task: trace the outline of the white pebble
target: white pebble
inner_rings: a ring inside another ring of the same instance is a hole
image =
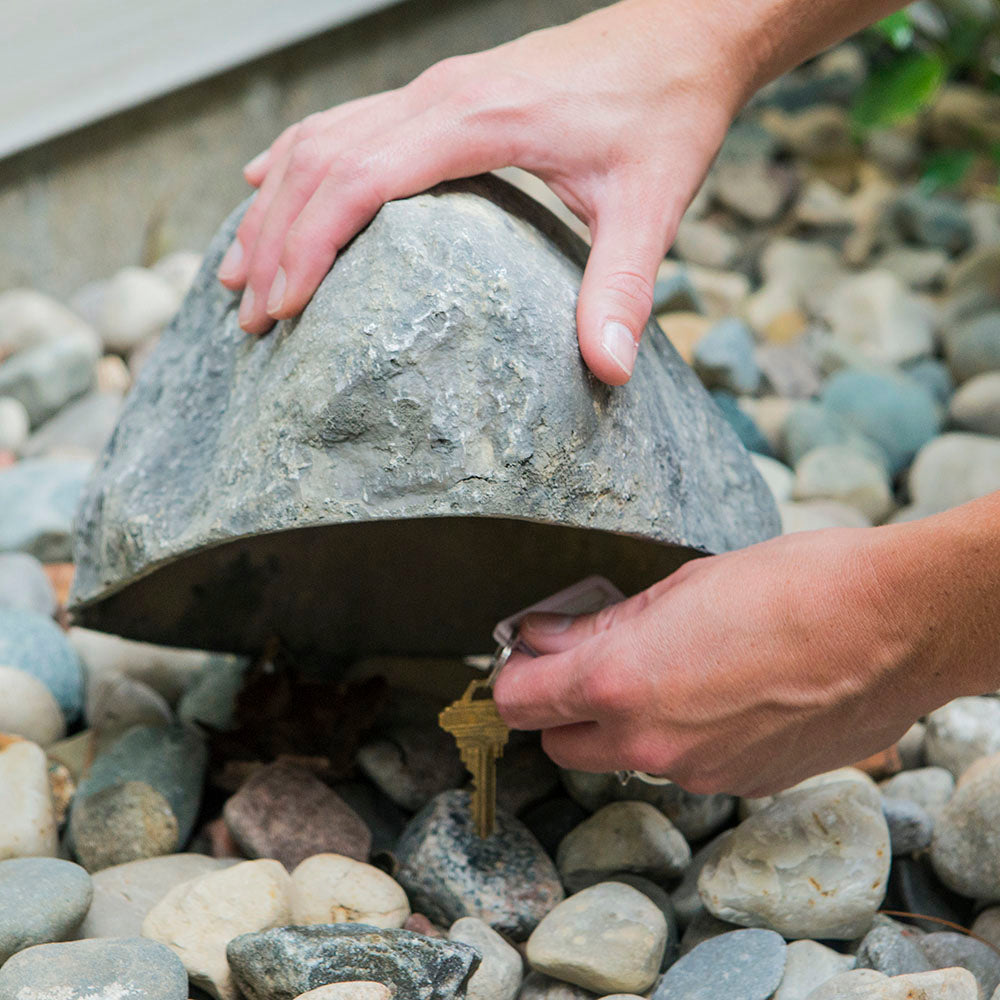
[[[463,917],[456,921],[449,930],[449,940],[467,944],[475,948],[482,956],[482,963],[470,979],[467,989],[468,1000],[514,1000],[520,988],[523,978],[523,965],[520,953],[487,924],[475,917]]]
[[[59,706],[49,689],[37,678],[20,669],[0,665],[0,732],[20,736],[44,748],[64,737],[66,729],[65,719]]]
[[[0,802],[2,806],[2,821],[0,825],[0,859],[35,856],[55,857],[58,850],[57,830],[47,773],[48,763],[44,751],[35,743],[15,737],[8,739],[0,736]]]
[[[404,890],[392,877],[376,867],[339,854],[325,853],[306,858],[292,872],[291,901],[293,919],[296,924],[361,923],[384,928],[400,928],[410,915],[410,907]]]
[[[354,981],[329,984],[315,988],[299,995],[295,1000],[390,1000],[392,993],[390,989],[381,983],[365,981]]]
[[[17,451],[26,440],[30,432],[30,417],[25,407],[19,400],[12,397],[0,397],[0,451]]]
[[[158,334],[174,315],[180,303],[179,295],[164,278],[145,268],[127,267],[118,272],[108,284],[100,310],[99,331],[106,349],[118,353],[127,353]]]

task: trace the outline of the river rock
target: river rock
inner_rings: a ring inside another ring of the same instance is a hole
[[[904,468],[923,445],[940,431],[940,415],[938,405],[924,387],[904,376],[846,369],[833,375],[824,388],[821,402],[826,409],[841,416],[855,431],[880,445],[889,459],[890,473],[895,474]]]
[[[58,605],[55,593],[43,566],[36,558],[26,553],[12,552],[0,554],[0,609],[31,611],[49,617],[55,616]]]
[[[174,720],[173,714],[165,699],[157,692],[145,684],[121,674],[109,673],[96,676],[88,685],[84,716],[87,726],[99,731],[103,739],[118,736],[136,726],[169,726]]]
[[[469,981],[466,994],[469,1000],[515,1000],[523,979],[523,963],[520,953],[484,922],[474,917],[462,917],[452,925],[448,934],[449,940],[466,944],[474,948],[481,957],[481,964]]]
[[[906,855],[925,848],[930,844],[933,834],[934,822],[929,813],[919,804],[902,798],[883,798],[883,811],[889,831],[892,851],[893,855]]]
[[[796,466],[793,496],[797,500],[829,499],[855,507],[871,522],[878,523],[890,512],[893,506],[891,486],[884,466],[858,451],[846,445],[827,445],[812,450],[805,454]]]
[[[95,368],[100,351],[86,338],[70,337],[26,349],[7,359],[0,369],[0,395],[18,399],[27,411],[32,427],[36,427],[55,414],[69,402],[87,392],[93,385]]]
[[[704,911],[704,905],[698,892],[698,881],[702,869],[709,859],[713,857],[720,851],[721,847],[731,834],[731,830],[725,830],[714,838],[706,842],[694,852],[691,862],[685,871],[681,879],[674,888],[671,894],[671,902],[677,917],[682,927],[686,927],[699,913]]]
[[[951,799],[941,810],[937,819],[931,853],[935,872],[945,885],[970,898],[986,901],[1000,901],[1000,753],[976,761],[964,774]]]
[[[0,664],[21,670],[40,680],[54,696],[68,722],[73,723],[79,717],[83,701],[83,674],[79,660],[60,628],[49,618],[36,612],[0,609]]]
[[[235,860],[213,858],[198,854],[175,854],[142,859],[107,868],[92,874],[93,900],[76,936],[83,938],[140,937],[142,923],[149,911],[175,886],[206,874],[236,864]]]
[[[394,851],[400,866],[395,875],[409,896],[412,906],[446,927],[462,916],[475,916],[514,940],[524,940],[541,920],[563,897],[563,889],[553,862],[521,821],[498,809],[494,834],[484,840],[479,837],[472,822],[467,791],[455,790],[440,794],[412,819]]]
[[[778,934],[767,930],[754,929],[734,931],[720,935],[700,944],[670,967],[661,979],[652,995],[652,1000],[715,1000],[724,996],[728,1000],[768,1000],[781,982],[785,970],[787,946]]]
[[[984,996],[991,997],[996,989],[1000,988],[1000,955],[993,947],[966,934],[949,931],[942,931],[925,935],[920,942],[920,946],[931,964],[931,969],[961,968],[966,969],[974,975]]]
[[[387,985],[398,1000],[450,1000],[463,995],[470,978],[481,962],[478,953],[469,945],[432,938],[401,929],[379,929],[360,924],[341,924],[288,927],[242,935],[230,942],[226,952],[236,982],[248,1000],[292,1000],[301,993],[321,985],[367,979]]]
[[[226,958],[227,943],[240,935],[283,925],[290,921],[290,879],[284,867],[276,860],[246,861],[225,869],[202,875],[174,887],[149,911],[142,923],[142,935],[168,946],[179,956],[192,982],[221,1000],[237,1000],[239,995]]]
[[[69,862],[52,858],[18,858],[0,862],[0,967],[14,954],[30,946],[64,940],[79,926],[90,905],[92,896],[91,878],[82,868]]]
[[[93,392],[71,403],[37,429],[19,450],[24,458],[37,457],[82,458],[91,461],[95,460],[105,445],[113,430],[122,406],[122,399],[119,393]]]
[[[300,995],[296,1000],[391,1000],[392,994],[390,990],[381,983],[360,981],[327,984],[308,991]]]
[[[972,243],[972,230],[962,202],[956,198],[943,195],[927,195],[915,187],[901,195],[896,204],[896,220],[904,236],[922,245],[941,249],[953,255],[965,250]]]
[[[945,510],[1000,489],[1000,440],[994,437],[964,433],[946,433],[931,441],[919,452],[908,474],[909,491],[914,504],[928,514]]]
[[[16,288],[0,292],[0,355],[15,354],[32,347],[74,337],[87,341],[92,345],[95,351],[99,348],[99,338],[81,317],[56,300],[34,289]]]
[[[909,800],[918,803],[934,818],[942,807],[950,800],[955,788],[955,779],[949,770],[942,767],[930,766],[903,771],[883,782],[880,787],[884,798]]]
[[[771,1000],[803,1000],[815,989],[833,977],[853,968],[856,961],[852,955],[845,955],[815,941],[809,940],[792,941],[787,947],[785,968],[781,983]]]
[[[952,424],[959,429],[971,432],[996,436],[1000,435],[1000,370],[974,376],[964,383],[950,400],[949,417]]]
[[[178,308],[181,298],[173,286],[160,274],[142,267],[125,267],[106,284],[96,327],[107,351],[126,354],[145,341],[159,334]]]
[[[0,733],[19,735],[45,748],[62,738],[66,731],[65,719],[59,706],[49,689],[38,679],[25,671],[11,667],[0,666]]]
[[[342,855],[326,853],[313,856],[301,862],[292,873],[291,896],[292,920],[298,924],[330,924],[342,922],[360,923],[383,928],[402,927],[410,915],[410,908],[404,891],[398,883],[382,870]]]
[[[577,986],[535,971],[530,971],[525,978],[516,1000],[595,1000],[596,994]]]
[[[693,367],[707,388],[722,388],[737,394],[754,394],[760,385],[761,373],[754,356],[754,336],[744,322],[730,317],[714,325],[699,341],[694,350]]]
[[[228,732],[237,727],[237,698],[243,687],[248,664],[245,659],[236,657],[220,658],[218,663],[203,671],[193,679],[193,683],[186,689],[177,706],[177,716],[180,721],[191,724],[202,723],[219,732]]]
[[[973,934],[982,939],[996,948],[1000,948],[1000,906],[991,906],[981,911],[977,916],[970,929]]]
[[[741,244],[738,237],[714,222],[685,217],[678,226],[673,248],[677,255],[684,260],[701,266],[725,270],[731,267],[736,261],[741,249]]]
[[[621,883],[603,882],[580,891],[559,904],[544,917],[527,940],[527,959],[533,969],[601,994],[620,993],[641,993],[652,985],[659,971],[667,936],[666,923],[660,911],[643,893]]]
[[[947,366],[936,358],[921,358],[903,369],[906,376],[924,386],[940,405],[946,406],[954,393],[954,384]]]
[[[0,397],[0,451],[17,452],[27,439],[30,431],[30,420],[27,410],[19,400],[8,396]]]
[[[363,820],[331,789],[305,768],[279,761],[256,772],[225,804],[223,814],[228,829],[243,852],[250,857],[276,858],[291,870],[307,858],[320,853],[340,854],[361,861],[367,860],[371,844],[371,834]]]
[[[775,499],[780,504],[791,499],[792,492],[795,476],[794,472],[782,462],[764,455],[755,454],[751,456],[758,471],[767,484]]]
[[[858,969],[834,977],[808,995],[807,1000],[977,1000],[979,994],[974,977],[964,969],[952,969],[903,975],[891,978],[873,970]]]
[[[960,384],[977,375],[1000,370],[1000,308],[971,318],[944,332],[945,357],[955,381]]]
[[[787,288],[791,291],[794,300],[808,313],[813,315],[820,314],[826,307],[831,295],[844,279],[845,271],[837,253],[832,247],[823,242],[778,238],[768,244],[761,256],[760,267],[764,283]]]
[[[922,290],[939,289],[943,284],[948,274],[950,263],[947,253],[938,249],[899,245],[891,248],[879,256],[876,267],[880,271],[892,273],[911,289]]]
[[[931,713],[926,720],[927,727],[925,750],[928,763],[945,768],[958,780],[969,766],[980,758],[1000,751],[1000,698],[969,696],[955,699]]]
[[[595,813],[569,833],[559,845],[556,863],[564,884],[571,890],[593,882],[597,878],[622,871],[648,876],[656,880],[670,879],[681,875],[691,860],[691,851],[683,837],[663,814],[648,802],[624,801],[609,804]]]
[[[935,968],[922,949],[923,933],[917,929],[880,916],[873,927],[864,937],[857,948],[856,959],[858,967],[872,969],[891,977],[907,973],[929,971]]]
[[[745,925],[770,928],[790,938],[853,938],[867,930],[885,893],[891,856],[888,833],[878,793],[855,782],[839,782],[785,793],[737,827],[717,856],[704,865],[699,881],[699,891],[705,906],[718,918]]]
[[[48,777],[48,765],[44,751],[36,744],[17,737],[7,737],[0,734],[0,800],[3,804],[3,820],[0,824],[0,860],[36,856],[51,857],[56,855],[58,846],[57,829]]]
[[[171,950],[158,943],[136,938],[46,944],[35,946],[17,954],[0,968],[0,997],[22,1000],[125,1000],[188,1000],[188,978],[180,961]]]

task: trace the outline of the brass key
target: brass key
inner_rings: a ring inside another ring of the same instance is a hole
[[[499,714],[493,699],[489,696],[490,679],[477,679],[472,681],[461,698],[439,713],[439,726],[455,737],[462,760],[472,777],[474,786],[471,798],[472,815],[478,835],[483,839],[492,835],[495,825],[496,801],[496,761],[502,754],[509,737],[509,731]],[[475,698],[480,692],[486,692],[486,697]]]

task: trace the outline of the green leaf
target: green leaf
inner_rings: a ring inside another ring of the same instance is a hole
[[[855,123],[862,128],[882,127],[892,125],[911,117],[931,99],[945,78],[946,68],[944,61],[938,56],[930,53],[909,52],[896,55],[871,73],[856,97],[852,111]]]
[[[907,49],[912,45],[914,38],[914,31],[912,21],[908,12],[904,9],[895,12],[877,22],[873,26],[874,30],[881,35],[895,48],[899,50]]]
[[[945,150],[935,153],[926,160],[921,178],[921,187],[928,193],[958,186],[965,177],[975,161],[975,153],[971,150]]]

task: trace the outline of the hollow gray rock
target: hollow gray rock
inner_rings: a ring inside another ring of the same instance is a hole
[[[79,513],[73,603],[78,620],[89,627],[167,644],[251,651],[276,634],[294,651],[351,656],[370,651],[465,653],[485,649],[496,620],[590,573],[602,573],[627,592],[639,591],[693,556],[741,547],[779,532],[773,500],[740,444],[694,376],[653,322],[644,336],[635,375],[626,388],[609,389],[589,375],[578,353],[574,312],[586,247],[546,210],[494,177],[478,177],[388,204],[342,253],[303,315],[258,340],[237,327],[238,298],[217,284],[214,273],[242,215],[239,209],[220,229],[183,307],[143,369],[85,493]]]

